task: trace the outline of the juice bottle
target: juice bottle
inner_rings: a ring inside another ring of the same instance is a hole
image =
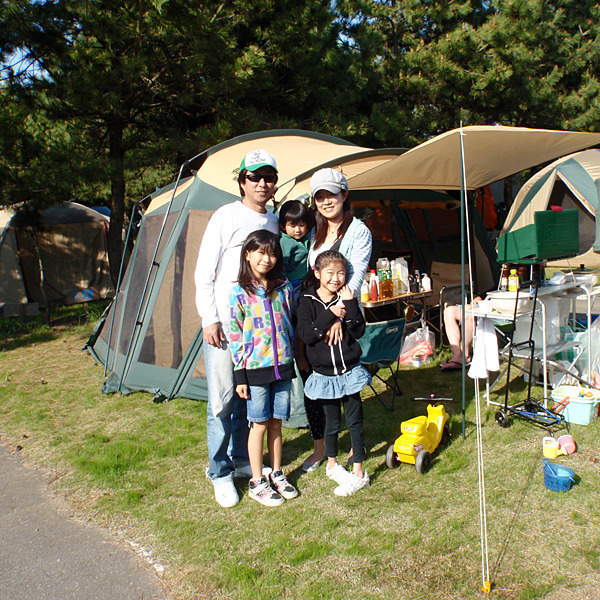
[[[511,269],[510,274],[508,278],[508,291],[513,292],[517,292],[517,291],[519,287],[519,277],[516,269]]]
[[[361,288],[361,303],[365,303],[370,301],[369,281],[365,278],[362,283]]]
[[[377,273],[379,281],[379,293],[380,299],[385,299],[393,297],[393,285],[391,279],[391,273],[389,260],[384,256],[377,261]]]

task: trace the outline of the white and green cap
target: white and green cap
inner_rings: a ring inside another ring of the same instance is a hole
[[[252,172],[257,170],[262,167],[272,167],[277,173],[277,168],[275,160],[269,153],[262,149],[258,149],[248,153],[241,162],[240,171],[247,170]]]

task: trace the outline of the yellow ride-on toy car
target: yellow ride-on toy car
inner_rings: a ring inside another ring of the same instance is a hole
[[[422,474],[428,470],[431,463],[431,455],[440,445],[449,442],[450,435],[448,422],[449,416],[442,403],[434,404],[427,405],[427,415],[417,416],[401,424],[401,434],[389,448],[386,454],[386,465],[390,468],[398,467],[401,462],[415,465],[417,473]],[[443,400],[452,400],[447,397]]]

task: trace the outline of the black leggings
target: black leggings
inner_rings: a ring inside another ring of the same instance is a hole
[[[343,403],[346,420],[346,424],[350,434],[354,462],[363,463],[367,458],[364,438],[363,421],[363,409],[360,396],[360,392],[345,396],[341,399],[321,400],[319,402],[323,407],[325,418],[325,430],[324,434],[325,444],[325,455],[329,458],[333,458],[337,457],[338,451],[338,436],[341,429],[341,406]]]
[[[308,423],[310,429],[312,440],[318,440],[323,439],[325,426],[325,413],[323,407],[322,402],[318,400],[313,400],[304,396],[304,405]]]

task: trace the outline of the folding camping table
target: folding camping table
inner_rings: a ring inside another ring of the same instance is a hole
[[[381,318],[378,314],[378,310],[387,307],[395,308],[395,317],[399,317],[403,316],[403,306],[407,304],[418,302],[421,306],[420,324],[424,326],[426,324],[427,308],[425,301],[428,297],[432,296],[432,290],[416,292],[406,292],[390,298],[374,301],[366,302],[362,302],[362,305],[365,310],[365,319],[369,322],[377,322],[387,320],[387,318]]]

